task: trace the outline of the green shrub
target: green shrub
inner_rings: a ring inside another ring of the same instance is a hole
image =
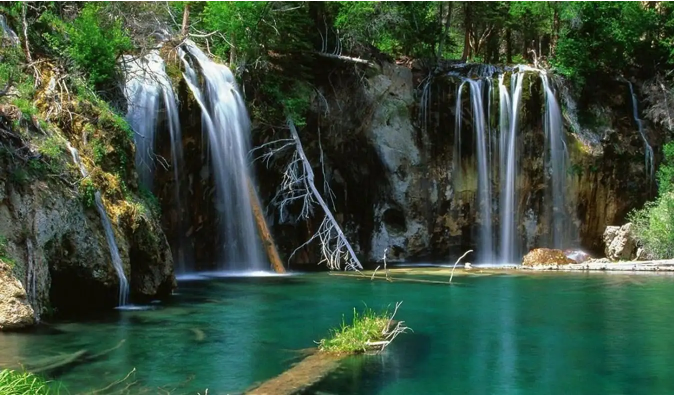
[[[110,82],[115,74],[117,59],[121,53],[131,49],[131,40],[122,27],[121,20],[117,19],[111,20],[109,16],[102,11],[104,6],[99,3],[87,3],[82,9],[80,14],[67,29],[69,39],[67,45],[67,54],[74,62],[78,69],[87,74],[90,82],[95,85]]]
[[[53,388],[52,386],[52,382],[27,372],[22,372],[6,369],[1,371],[0,372],[0,395],[51,395],[59,393],[59,387]]]
[[[79,189],[79,193],[82,200],[85,206],[89,208],[93,208],[95,204],[95,194],[97,190],[90,178],[85,178],[80,182]]]
[[[8,251],[8,242],[5,236],[1,235],[0,236],[0,260],[7,264],[11,267],[15,267],[15,260],[10,257]]]
[[[632,211],[628,216],[628,220],[633,223],[635,236],[648,252],[659,258],[664,259],[674,258],[674,140],[664,145],[663,149],[664,159],[657,173],[659,197],[654,201],[646,204],[643,209]]]

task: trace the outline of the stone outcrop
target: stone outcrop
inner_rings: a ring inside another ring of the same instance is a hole
[[[429,232],[420,209],[423,208],[423,198],[418,195],[424,174],[422,168],[422,155],[414,140],[415,132],[410,110],[414,102],[414,91],[412,70],[394,65],[385,64],[381,73],[370,79],[370,90],[369,95],[373,98],[381,98],[374,112],[371,128],[365,131],[368,140],[375,150],[384,168],[389,189],[375,209],[375,222],[369,260],[379,260],[387,247],[390,251],[390,258],[403,259],[415,255],[427,248],[429,241]]]
[[[605,254],[608,259],[616,261],[619,260],[631,260],[637,258],[637,243],[632,231],[632,223],[628,223],[622,226],[607,226],[603,235],[603,238],[605,246]]]
[[[562,250],[542,248],[537,248],[532,250],[526,255],[523,257],[522,264],[524,266],[547,265],[558,265],[575,264],[576,262],[566,256]]]
[[[7,256],[17,263],[13,273],[25,282],[28,299],[38,316],[54,308],[61,311],[112,307],[117,304],[119,281],[112,264],[100,218],[95,210],[86,208],[78,194],[61,182],[54,180],[29,180],[20,185],[9,180],[15,171],[5,169],[0,175],[0,232],[6,241]],[[111,216],[116,240],[127,276],[130,280],[132,297],[150,297],[169,293],[175,285],[172,257],[166,239],[156,221],[146,217],[140,217],[136,230],[130,230],[120,225],[120,220]]]
[[[0,262],[0,331],[14,330],[27,327],[33,325],[35,321],[34,312],[28,301],[26,292],[21,282],[13,276],[11,266],[1,261]]]

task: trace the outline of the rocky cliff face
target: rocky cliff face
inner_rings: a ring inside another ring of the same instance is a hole
[[[480,221],[477,204],[477,171],[470,113],[465,114],[462,129],[462,156],[457,171],[453,167],[456,82],[450,78],[436,78],[431,84],[427,108],[420,109],[419,102],[426,73],[403,66],[384,63],[377,72],[370,71],[364,86],[356,90],[347,78],[333,79],[321,89],[328,102],[329,115],[317,99],[316,112],[323,113],[308,130],[351,131],[349,141],[361,143],[360,152],[375,154],[375,158],[358,157],[344,141],[323,133],[324,164],[333,189],[350,198],[336,204],[338,216],[359,246],[362,255],[372,261],[380,260],[385,248],[389,247],[389,258],[403,260],[442,259],[476,246]],[[599,253],[603,248],[602,234],[607,225],[620,224],[631,209],[640,206],[655,193],[644,163],[644,146],[631,115],[631,101],[627,85],[607,81],[604,90],[574,101],[574,95],[562,90],[558,95],[563,108],[570,162],[566,171],[568,192],[566,204],[571,215],[569,231],[571,244]],[[544,108],[540,78],[532,76],[525,80],[521,128],[518,141],[520,175],[517,180],[516,226],[522,254],[535,247],[548,246],[551,221],[544,204],[549,199],[542,158],[543,136],[542,116]],[[305,262],[317,261],[318,257],[307,248]],[[658,152],[657,133],[651,130],[649,138]],[[360,101],[370,103],[371,110],[361,104],[358,110],[348,104]],[[362,207],[372,207],[371,219],[364,219]],[[310,148],[310,158],[318,164],[318,153]],[[365,161],[372,165],[369,174],[361,171]],[[317,146],[306,134],[308,148]],[[492,224],[498,231],[499,220],[496,214]],[[467,113],[471,107],[466,102],[462,107]],[[558,81],[556,86],[564,88],[566,83]],[[332,105],[339,100],[342,107]]]
[[[93,205],[94,191],[100,191],[104,208],[109,218],[131,291],[131,300],[135,302],[168,295],[175,286],[171,251],[150,200],[137,187],[135,170],[132,161],[134,148],[123,120],[112,111],[104,101],[92,96],[63,97],[65,90],[54,90],[58,69],[44,61],[41,71],[43,84],[35,91],[11,89],[0,101],[0,260],[8,264],[9,272],[22,284],[37,319],[50,313],[116,307],[119,301],[119,280],[113,266],[101,219]],[[67,147],[71,144],[78,149],[89,175],[83,179]],[[24,106],[23,112],[16,104]]]
[[[6,254],[13,262],[12,273],[24,283],[31,304],[37,316],[48,313],[53,309],[61,311],[114,307],[118,300],[119,280],[112,265],[109,251],[100,219],[95,210],[86,208],[77,192],[62,182],[53,180],[33,180],[18,184],[10,178],[17,172],[3,166],[0,170],[0,229],[6,245]],[[156,221],[144,217],[135,231],[126,230],[113,220],[116,241],[124,264],[124,270],[130,280],[133,299],[141,299],[168,294],[175,287],[170,249]]]

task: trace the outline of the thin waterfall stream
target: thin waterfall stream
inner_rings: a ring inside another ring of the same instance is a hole
[[[642,121],[639,117],[638,108],[638,100],[632,84],[629,80],[625,80],[629,86],[632,104],[633,117],[639,133],[644,143],[645,153],[645,163],[646,171],[649,175],[651,179],[653,179],[654,173],[654,155],[652,147],[647,140]]]
[[[119,307],[123,307],[127,305],[129,301],[129,284],[124,272],[123,265],[116,242],[112,226],[102,201],[100,191],[96,190],[94,195],[95,205],[101,219],[110,253],[113,266],[119,278]],[[72,155],[73,161],[78,167],[83,178],[88,177],[88,173],[81,161],[78,151],[68,141],[67,146]]]

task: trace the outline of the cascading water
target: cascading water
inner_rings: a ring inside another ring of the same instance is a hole
[[[625,80],[629,86],[632,101],[633,117],[636,124],[639,132],[644,142],[645,152],[645,163],[646,171],[653,180],[654,172],[654,166],[653,162],[654,156],[653,150],[646,137],[642,121],[639,117],[638,112],[638,100],[632,84],[629,80]]]
[[[155,167],[155,141],[159,123],[158,115],[160,108],[165,110],[166,122],[170,136],[172,166],[175,184],[175,203],[180,215],[182,212],[182,205],[185,201],[180,191],[181,172],[183,168],[183,153],[181,132],[177,101],[169,78],[165,71],[165,64],[158,50],[153,50],[143,57],[124,56],[124,66],[126,74],[125,94],[128,104],[128,108],[126,118],[135,133],[134,138],[136,146],[136,165],[142,185],[149,189],[153,187],[153,175]],[[185,253],[187,245],[181,237],[174,246],[176,255],[175,260],[181,273],[185,270],[186,262]],[[179,227],[182,231],[186,225],[184,216],[179,216]]]
[[[465,71],[461,73],[454,71],[448,75],[459,79],[454,109],[455,119],[453,174],[455,187],[462,189],[473,189],[462,178],[461,138],[462,118],[462,89],[467,83],[470,87],[470,102],[473,118],[474,141],[477,176],[477,211],[480,222],[479,239],[477,243],[478,259],[481,263],[493,263],[496,250],[494,220],[496,195],[498,191],[499,238],[497,263],[512,263],[517,262],[521,244],[518,236],[518,223],[521,216],[517,197],[519,172],[518,147],[524,78],[527,73],[537,73],[541,78],[545,107],[543,122],[545,141],[543,156],[545,171],[544,179],[549,181],[546,191],[545,211],[550,220],[549,247],[565,248],[571,240],[572,218],[567,212],[565,199],[567,182],[566,169],[568,161],[561,111],[550,78],[545,71],[518,64],[510,73],[510,89],[505,85],[506,72],[500,72],[497,77],[498,91],[498,117],[492,116],[493,76],[497,71],[493,66],[469,67],[458,65]],[[498,123],[498,128],[491,130],[494,118]]]
[[[463,189],[462,183],[461,156],[462,158],[461,147],[461,138],[462,116],[462,90],[467,81],[463,80],[459,85],[457,91],[455,109],[455,124],[454,129],[455,133],[454,138],[453,161],[453,172],[452,176],[454,183],[454,187],[457,192]]]
[[[551,88],[549,78],[545,71],[541,71],[540,74],[545,96],[544,130],[546,143],[546,163],[550,171],[551,187],[548,191],[548,201],[552,201],[551,215],[552,219],[552,233],[551,240],[552,248],[562,249],[569,243],[567,236],[571,226],[566,211],[565,203],[566,189],[566,172],[568,161],[568,152],[565,143],[561,110],[555,95]]]
[[[261,252],[250,202],[252,178],[247,157],[251,146],[249,141],[250,123],[242,98],[238,90],[233,74],[226,66],[212,62],[193,42],[187,41],[179,52],[185,66],[184,78],[202,111],[202,127],[208,139],[217,194],[217,202],[216,207],[221,214],[220,223],[225,241],[225,254],[227,270],[261,270],[265,268]],[[199,83],[196,68],[200,71],[204,85],[202,89]]]
[[[15,32],[9,27],[6,21],[5,16],[0,14],[0,47],[3,41],[7,41],[10,45],[15,46],[19,45],[19,38]]]
[[[501,190],[500,205],[501,213],[500,260],[503,263],[515,262],[517,253],[515,242],[515,221],[517,216],[515,202],[517,169],[516,171],[517,158],[517,152],[516,148],[520,105],[522,94],[522,83],[524,78],[525,68],[520,68],[517,72],[513,72],[511,79],[511,94],[509,99],[501,104],[501,109],[507,109],[509,115],[508,119],[509,123],[507,131],[500,131],[507,134],[501,141],[504,146],[501,151],[504,155],[500,160],[504,178],[501,182]],[[505,85],[501,85],[505,90]],[[505,96],[501,94],[501,99]]]
[[[119,253],[111,223],[108,217],[102,202],[100,191],[97,190],[94,195],[96,208],[100,216],[110,253],[113,266],[119,278],[119,307],[127,306],[129,293],[129,286],[128,281],[124,273],[122,261]],[[67,145],[70,151],[74,162],[78,167],[81,173],[84,178],[88,177],[88,173],[82,163],[77,150],[68,143]]]
[[[467,81],[470,86],[471,103],[473,114],[473,125],[475,134],[477,150],[478,186],[478,206],[481,220],[480,233],[480,243],[479,250],[480,260],[485,263],[492,263],[492,255],[494,249],[492,239],[492,218],[491,205],[492,201],[491,190],[491,181],[489,173],[489,160],[488,141],[489,137],[484,112],[482,80],[475,80],[469,79]]]

